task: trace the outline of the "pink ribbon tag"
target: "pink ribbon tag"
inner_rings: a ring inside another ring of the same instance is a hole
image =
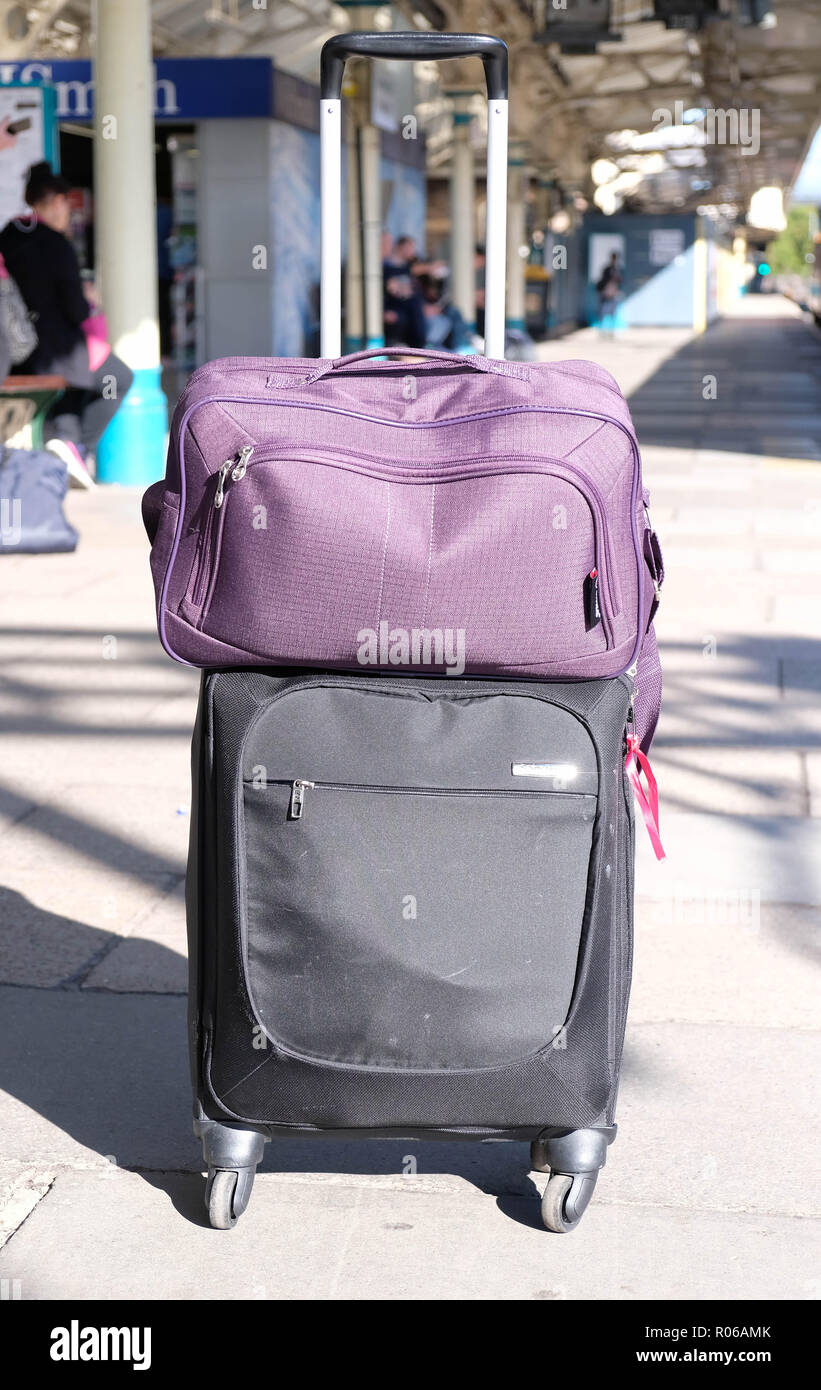
[[[658,799],[657,783],[648,759],[639,746],[639,738],[630,732],[627,736],[628,751],[625,760],[625,767],[646,826],[657,860],[661,861],[666,858],[659,834]],[[642,771],[648,784],[646,792],[641,780]]]

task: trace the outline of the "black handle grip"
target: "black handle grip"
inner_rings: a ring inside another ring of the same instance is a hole
[[[341,97],[345,60],[351,56],[412,61],[437,60],[470,56],[481,57],[484,67],[489,100],[508,99],[508,50],[503,40],[489,35],[412,31],[406,32],[357,31],[334,36],[324,44],[321,53],[321,99],[337,99]]]

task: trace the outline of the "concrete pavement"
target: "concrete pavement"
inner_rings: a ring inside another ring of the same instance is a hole
[[[661,785],[667,862],[659,867],[639,838],[636,963],[616,1143],[583,1224],[568,1238],[550,1237],[538,1225],[538,1175],[527,1175],[526,1147],[282,1142],[269,1145],[249,1211],[230,1234],[206,1230],[198,1149],[189,1128],[182,883],[188,826],[188,744],[198,677],[167,660],[158,645],[137,494],[116,490],[70,495],[69,511],[83,538],[75,557],[3,558],[3,752],[0,787],[4,853],[0,899],[0,1134],[0,1279],[19,1280],[21,1297],[497,1299],[806,1298],[817,1296],[818,1180],[811,1137],[818,1108],[818,978],[812,967],[821,898],[821,466],[821,338],[785,300],[761,298],[696,339],[675,330],[636,330],[613,342],[587,331],[541,349],[545,358],[590,357],[607,365],[630,394],[668,572],[658,624],[666,675],[665,706],[653,761]],[[410,1153],[418,1173],[403,1174]]]

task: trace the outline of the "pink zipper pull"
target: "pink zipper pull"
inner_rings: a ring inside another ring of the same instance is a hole
[[[664,860],[666,856],[660,838],[659,829],[658,796],[657,784],[648,759],[641,749],[638,737],[633,733],[627,733],[628,751],[625,758],[625,769],[632,785],[635,797],[642,814],[657,860]],[[642,771],[645,776],[647,784],[646,792],[641,780]]]

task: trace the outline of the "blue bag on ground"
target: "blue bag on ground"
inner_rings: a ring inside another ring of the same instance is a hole
[[[63,502],[68,486],[67,468],[61,460],[47,451],[33,451],[15,449],[0,451],[0,554],[68,552],[74,551],[78,542],[78,533],[68,522],[63,513]]]

